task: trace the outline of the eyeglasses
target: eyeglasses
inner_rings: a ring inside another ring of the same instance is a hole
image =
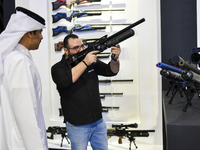
[[[67,47],[69,48],[67,49],[72,49],[74,51],[80,51],[81,48],[85,49],[85,45],[83,44],[80,46],[76,46],[72,48]]]

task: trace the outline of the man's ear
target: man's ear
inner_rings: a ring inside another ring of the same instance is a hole
[[[64,48],[64,51],[68,57],[69,52],[67,48]]]
[[[29,38],[31,38],[33,33],[31,32],[33,31],[29,32],[26,33]]]

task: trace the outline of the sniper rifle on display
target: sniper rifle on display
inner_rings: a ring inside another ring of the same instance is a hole
[[[90,16],[98,16],[102,15],[102,11],[124,11],[124,9],[111,9],[109,10],[73,10],[73,11],[70,16],[67,16],[67,13],[62,13],[60,12],[54,15],[52,15],[53,23],[55,23],[62,19],[66,19],[67,21],[72,22],[70,21],[74,18],[78,18]]]
[[[187,61],[184,61],[184,59],[177,55],[176,55],[171,58],[170,58],[168,62],[173,65],[173,66],[159,62],[157,65],[157,67],[163,68],[162,69],[160,72],[161,75],[165,78],[170,79],[172,80],[172,84],[171,84],[169,89],[166,95],[168,95],[168,94],[172,87],[174,87],[173,91],[172,92],[172,96],[168,103],[171,104],[172,102],[172,100],[177,92],[179,91],[182,97],[183,96],[182,93],[183,91],[186,97],[187,101],[183,109],[183,111],[186,111],[188,107],[192,105],[191,101],[194,96],[195,93],[197,93],[199,98],[200,84],[200,71],[197,67],[196,64],[191,63]]]
[[[133,82],[133,79],[112,79],[114,80],[108,79],[104,79],[106,80],[99,80],[99,83],[106,83],[119,82]]]
[[[67,8],[71,9],[71,6],[75,4],[80,5],[85,3],[100,2],[102,1],[100,0],[71,0],[71,1],[68,5],[66,1],[67,0],[58,0],[54,2],[52,2],[52,9],[55,10],[56,10],[62,6],[66,6]]]
[[[119,138],[118,143],[121,144],[122,144],[122,139],[123,137],[127,137],[130,142],[129,146],[129,150],[131,150],[131,143],[133,142],[136,148],[138,148],[135,142],[135,137],[148,137],[149,135],[148,131],[149,132],[155,132],[155,130],[129,130],[129,128],[137,128],[138,126],[136,122],[135,124],[123,125],[125,124],[118,125],[114,125],[113,123],[112,128],[111,128],[107,130],[107,136],[109,137],[114,136],[118,136]]]
[[[70,143],[67,137],[66,132],[67,134],[66,127],[52,126],[53,127],[48,127],[48,130],[47,128],[46,132],[51,134],[50,137],[47,136],[48,139],[52,139],[53,140],[54,139],[54,135],[59,134],[61,135],[62,139],[61,138],[61,143],[60,147],[62,147],[63,140],[65,137],[69,145]]]

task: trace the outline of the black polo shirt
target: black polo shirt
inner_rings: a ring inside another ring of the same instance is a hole
[[[61,98],[61,105],[64,117],[64,122],[68,121],[69,122],[74,125],[83,125],[93,123],[102,118],[102,107],[100,98],[99,93],[99,86],[98,75],[107,76],[112,76],[117,75],[111,71],[110,67],[110,63],[106,64],[98,59],[96,63],[95,63],[89,66],[85,71],[75,83],[72,83],[72,79],[71,66],[68,66],[64,57],[65,56],[63,56],[62,60],[54,65],[51,69],[52,78],[56,85]]]

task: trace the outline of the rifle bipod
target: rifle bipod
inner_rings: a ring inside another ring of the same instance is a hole
[[[195,89],[187,99],[187,102],[182,110],[185,112],[187,111],[188,106],[191,106],[192,105],[191,101],[194,96],[196,92]]]
[[[194,87],[190,89],[190,95],[187,100],[187,102],[182,110],[185,112],[187,111],[188,106],[191,106],[192,104],[192,102],[191,101],[195,94],[196,92],[199,98],[199,85],[194,84]]]
[[[129,150],[131,150],[131,143],[133,142],[137,150],[137,148],[138,148],[135,142],[135,138],[133,136],[129,135],[127,135],[127,139],[128,138],[130,142],[129,146]]]
[[[172,91],[172,96],[170,100],[169,99],[168,103],[171,104],[174,97],[178,91],[179,91],[179,92],[181,96],[182,97],[183,97],[182,93],[183,91],[187,98],[186,88],[187,86],[185,83],[181,82],[174,82],[174,88],[173,86],[174,89]]]
[[[62,147],[63,142],[64,138],[67,140],[68,144],[70,144],[69,140],[66,134],[64,132],[60,135],[62,136],[61,143],[60,147]]]
[[[199,91],[199,86],[194,84],[193,82],[193,84],[189,84],[186,82],[174,82],[175,86],[174,84],[174,88],[172,92],[172,96],[170,100],[169,99],[168,103],[171,104],[174,97],[178,91],[180,92],[181,96],[182,97],[183,97],[181,93],[182,91],[185,94],[187,102],[183,108],[182,110],[185,112],[187,111],[188,106],[192,106],[192,102],[191,101],[195,94],[196,92],[198,95]],[[199,98],[199,95],[198,96]]]
[[[167,97],[169,93],[173,86],[174,87],[176,85],[176,81],[170,81],[169,84],[169,88],[166,94]]]

